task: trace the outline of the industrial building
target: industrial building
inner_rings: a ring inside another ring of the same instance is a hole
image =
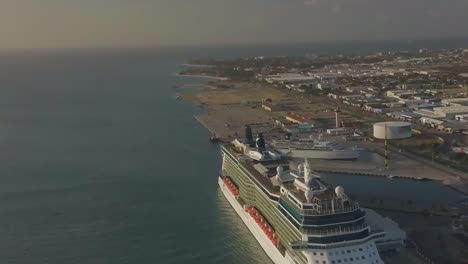
[[[444,123],[444,121],[432,118],[426,117],[422,117],[421,119],[420,117],[420,122],[423,124],[433,126],[431,127],[435,127]]]
[[[284,73],[282,74],[270,75],[265,78],[265,80],[269,83],[277,83],[275,82],[282,83],[293,83],[311,81],[316,80],[317,78],[313,76],[308,76],[296,73]]]
[[[436,115],[447,118],[454,118],[456,115],[461,114],[468,114],[468,106],[449,106],[445,107],[437,107],[433,110]]]
[[[466,98],[454,98],[444,99],[441,101],[443,104],[452,105],[459,105],[468,104],[468,97],[464,97]]]
[[[461,115],[456,115],[455,118],[457,121],[468,121],[468,114],[459,114]]]
[[[298,113],[290,112],[286,114],[286,119],[291,122],[300,124],[301,123],[306,123],[306,118]]]

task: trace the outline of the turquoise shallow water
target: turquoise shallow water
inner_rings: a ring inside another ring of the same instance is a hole
[[[207,142],[208,134],[193,118],[193,114],[200,110],[189,103],[175,101],[176,85],[186,82],[193,83],[203,80],[182,78],[176,76],[185,55],[174,56],[153,52],[108,52],[2,55],[0,59],[0,263],[18,264],[41,263],[61,264],[148,263],[201,263],[269,263],[268,259],[219,192],[216,179],[220,163],[218,147]],[[361,191],[366,191],[366,186],[382,191],[383,182],[376,179],[370,185],[359,185]],[[437,187],[430,192],[438,192]]]

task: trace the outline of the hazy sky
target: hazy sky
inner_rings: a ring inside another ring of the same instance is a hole
[[[468,37],[468,0],[0,0],[0,48],[35,48],[114,46],[140,46],[193,45],[228,43],[262,43],[319,42],[337,40],[366,40]]]

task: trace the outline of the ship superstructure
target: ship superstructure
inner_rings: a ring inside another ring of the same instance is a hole
[[[326,264],[351,263],[383,263],[378,250],[397,249],[405,244],[406,235],[393,221],[384,218],[374,212],[370,213],[359,207],[358,203],[349,199],[342,186],[333,187],[312,170],[310,163],[306,160],[301,164],[295,164],[286,157],[269,152],[260,135],[255,142],[251,139],[246,144],[236,141],[221,147],[223,162],[221,173],[218,181],[223,193],[265,251],[275,263]]]
[[[326,140],[321,138],[315,139],[308,139],[298,139],[276,140],[273,141],[272,144],[278,151],[290,157],[297,158],[320,159],[340,159],[344,160],[349,159],[357,159],[360,154],[359,150],[352,148],[345,147],[339,144],[333,140]]]

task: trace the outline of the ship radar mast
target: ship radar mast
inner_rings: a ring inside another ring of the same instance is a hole
[[[276,170],[277,170],[276,179],[279,181],[277,182],[281,182],[281,179],[280,178],[283,173],[284,170],[282,166],[278,166]]]
[[[349,202],[348,196],[345,193],[345,191],[343,187],[341,186],[337,186],[335,189],[335,193],[337,197],[341,200],[343,207],[346,203],[347,205]]]
[[[311,186],[312,176],[312,170],[309,162],[306,158],[303,166],[304,170],[304,181],[305,185],[309,188],[305,191],[305,196],[308,203],[311,203],[313,199],[314,193]]]
[[[308,161],[308,159],[305,159],[305,162],[303,166],[304,168],[304,183],[308,184],[311,180],[312,179],[311,175],[312,175],[311,171],[311,167]]]

